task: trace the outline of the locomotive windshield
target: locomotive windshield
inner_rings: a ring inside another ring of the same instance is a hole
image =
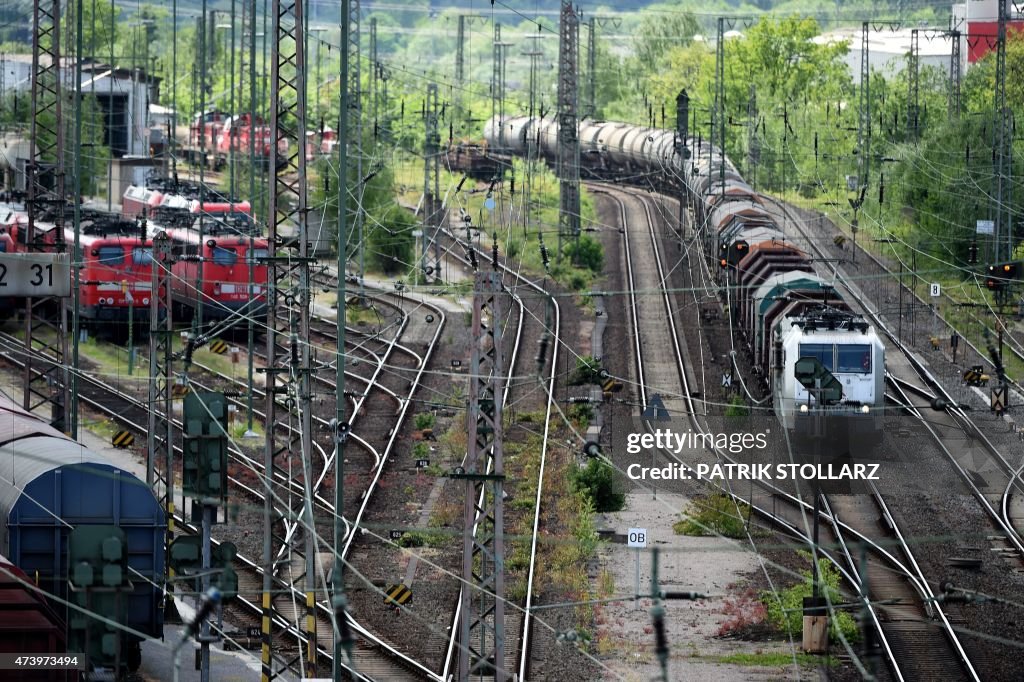
[[[153,262],[152,253],[152,249],[148,248],[136,247],[132,249],[132,260],[135,265],[149,265]]]
[[[221,247],[215,247],[213,250],[213,260],[217,265],[228,266],[234,265],[237,261],[237,252],[233,249],[229,249]]]
[[[101,264],[110,266],[121,265],[124,260],[124,249],[120,246],[100,246],[97,253],[98,260]]]
[[[834,369],[834,351],[835,347],[831,344],[800,344],[800,358],[810,357],[815,358],[828,370],[831,371]]]
[[[812,357],[818,359],[824,367],[830,371],[838,373],[856,373],[865,374],[870,373],[872,364],[871,359],[871,346],[866,344],[844,344],[840,345],[826,344],[800,344],[800,357]]]
[[[837,347],[837,371],[843,373],[869,373],[871,370],[871,347],[865,344],[849,345],[841,345]]]
[[[246,262],[252,264],[260,265],[265,264],[264,261],[269,258],[270,254],[269,249],[255,248],[246,252]]]

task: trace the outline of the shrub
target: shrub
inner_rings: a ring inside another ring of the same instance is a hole
[[[577,489],[583,493],[596,512],[612,512],[621,510],[625,502],[625,495],[617,490],[615,482],[613,469],[605,463],[596,459],[589,461],[585,467],[578,469],[574,475],[574,483]]]
[[[578,428],[585,431],[593,417],[593,409],[590,404],[582,403],[578,403],[570,406],[567,410],[567,415],[572,421],[576,422]]]
[[[678,534],[693,536],[701,536],[720,535],[731,538],[746,538],[745,520],[750,514],[749,505],[739,504],[740,514],[737,514],[737,506],[732,498],[724,494],[717,493],[703,498],[694,499],[685,512],[686,518],[674,524],[673,529]]]
[[[417,530],[407,532],[396,542],[399,546],[408,548],[413,547],[439,547],[444,545],[446,541],[446,533],[436,530],[431,530],[423,531]]]
[[[600,375],[601,367],[599,361],[591,356],[582,356],[577,358],[575,371],[573,373],[571,383],[573,385],[580,385],[600,382]]]
[[[586,268],[595,273],[599,273],[603,270],[604,257],[602,244],[588,235],[581,235],[577,241],[570,242],[565,249],[565,253],[569,256],[572,263]]]
[[[431,428],[434,426],[436,419],[434,414],[427,412],[417,413],[414,418],[414,425],[417,430],[421,430]]]
[[[804,579],[792,587],[779,591],[777,597],[775,593],[766,591],[761,593],[761,600],[766,609],[768,622],[791,636],[800,637],[802,629],[802,618],[803,598],[813,596],[813,580],[810,570],[800,571]],[[853,616],[849,612],[836,610],[829,615],[830,638],[834,641],[838,640],[840,631],[848,641],[853,642],[859,640],[860,634]],[[840,574],[826,558],[819,558],[818,562],[825,594],[833,604],[843,601],[839,590]],[[812,557],[806,552],[799,552],[809,563]]]
[[[725,411],[725,417],[744,417],[749,415],[749,408],[742,397],[737,395],[732,397],[728,406]]]

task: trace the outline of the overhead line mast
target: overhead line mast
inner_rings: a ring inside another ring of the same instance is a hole
[[[315,531],[312,503],[311,363],[309,333],[311,297],[306,154],[307,106],[305,36],[303,16],[304,0],[272,0],[271,129],[269,196],[267,224],[270,249],[267,306],[266,357],[266,409],[264,541],[262,682],[268,682],[273,677],[270,623],[273,619],[273,577],[276,568],[272,537],[277,520],[274,510],[274,473],[277,460],[299,453],[302,465],[304,490],[303,512],[306,608],[304,669],[307,676],[315,676],[317,661],[315,603]],[[291,415],[297,410],[298,423],[281,445],[276,437],[278,415]],[[283,227],[297,226],[298,237],[293,240],[284,238]],[[278,302],[287,304],[288,317],[279,317]],[[278,336],[288,340],[288,347],[278,344]],[[277,255],[282,247],[293,251],[287,255]]]
[[[559,184],[560,202],[557,258],[561,260],[564,243],[571,241],[578,243],[580,228],[580,179],[577,107],[578,89],[578,67],[579,17],[570,2],[563,2],[561,10],[559,52],[558,109],[558,157],[557,161]]]
[[[998,0],[998,11],[994,108],[997,116],[996,127],[998,132],[996,156],[996,171],[997,179],[994,236],[994,259],[998,260],[1001,256],[1001,243],[1005,243],[1005,249],[1002,253],[1002,257],[1008,260],[1012,258],[1014,237],[1013,216],[1010,206],[1012,198],[1012,112],[1006,102],[1006,27],[1008,20],[1008,1]]]
[[[54,235],[53,251],[65,253],[64,214],[67,197],[65,193],[63,96],[60,77],[61,59],[60,45],[61,9],[59,0],[34,0],[31,89],[32,119],[30,125],[31,156],[27,169],[27,224],[23,241],[28,251],[39,252],[51,250],[37,231],[41,220],[52,222]],[[29,411],[50,403],[52,425],[62,431],[68,430],[66,410],[71,404],[68,361],[67,308],[64,298],[46,296],[25,299],[25,350],[23,384],[23,407]]]

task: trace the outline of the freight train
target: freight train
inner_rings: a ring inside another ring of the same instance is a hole
[[[92,668],[137,670],[141,663],[140,637],[162,638],[163,623],[165,510],[146,483],[61,433],[0,392],[0,552],[48,595],[49,608],[67,625],[66,651],[86,654]],[[48,635],[45,624],[40,624],[38,636]]]
[[[680,141],[674,131],[608,121],[582,120],[578,125],[581,165],[591,176],[617,179],[647,187],[668,185],[684,189],[693,208],[702,247],[720,280],[722,296],[731,316],[738,344],[749,352],[752,371],[762,378],[772,397],[776,414],[793,436],[808,435],[813,429],[812,417],[824,414],[843,429],[851,444],[870,445],[881,441],[883,425],[881,408],[884,404],[885,348],[873,327],[851,308],[830,279],[816,274],[811,257],[792,242],[773,203],[752,189],[722,151],[690,138]],[[523,156],[531,146],[550,161],[558,158],[557,118],[519,117],[488,120],[483,132],[490,151]],[[812,358],[838,381],[837,396],[826,399],[797,380],[797,360]]]

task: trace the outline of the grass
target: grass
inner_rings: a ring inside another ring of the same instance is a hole
[[[673,524],[673,529],[676,534],[691,536],[703,536],[720,535],[731,538],[746,538],[745,520],[751,515],[749,505],[739,504],[739,512],[737,516],[737,506],[731,497],[719,493],[693,499],[685,513],[686,518]]]
[[[80,424],[81,426],[98,437],[106,441],[110,441],[117,432],[121,430],[119,426],[111,420],[102,418],[95,420],[82,420]]]
[[[785,667],[792,665],[794,660],[793,655],[785,652],[756,652],[754,653],[737,653],[713,657],[715,661],[725,664],[750,666]],[[796,662],[802,666],[817,666],[823,663],[831,667],[840,664],[837,659],[830,657],[820,657],[802,653],[796,655]]]

